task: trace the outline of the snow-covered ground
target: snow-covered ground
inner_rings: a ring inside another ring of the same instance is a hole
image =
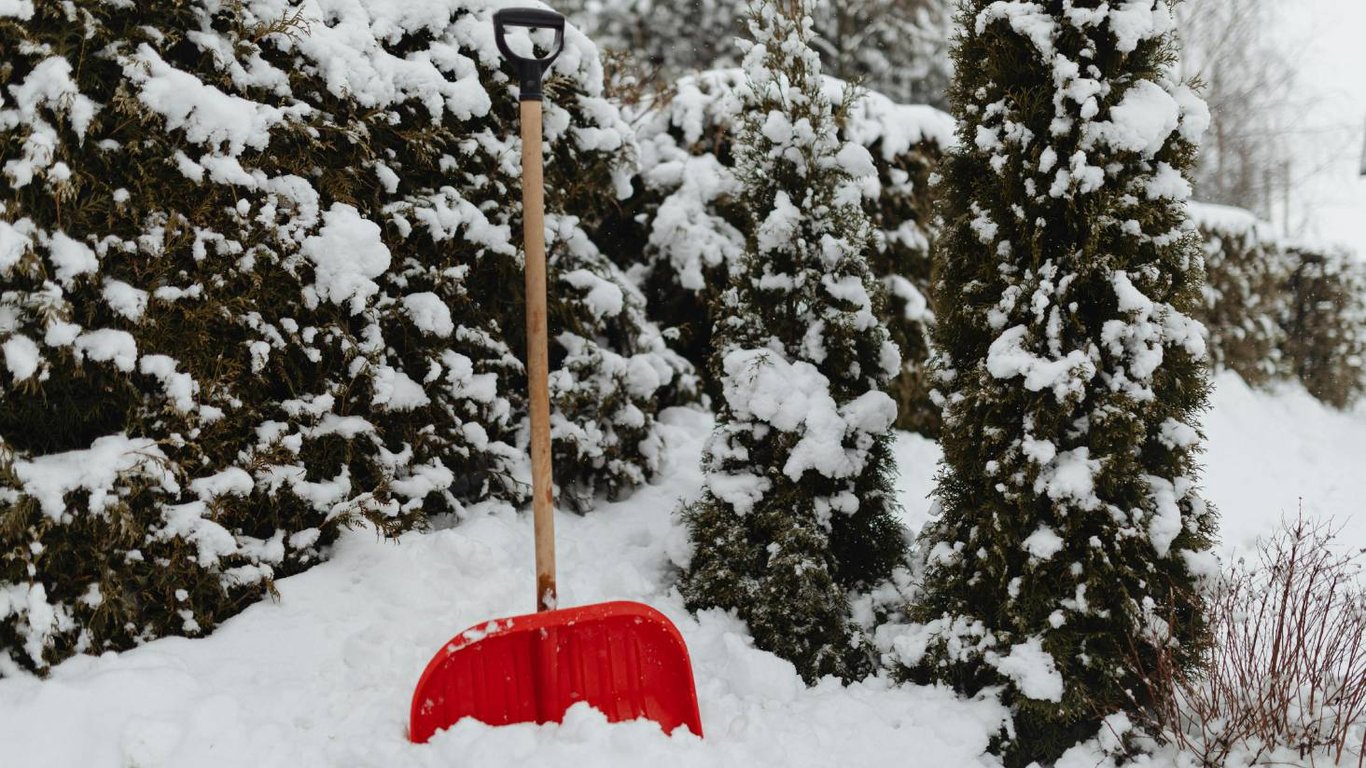
[[[0,679],[0,765],[86,768],[178,766],[640,766],[810,766],[914,763],[948,768],[996,764],[982,753],[1003,712],[991,701],[962,702],[941,689],[892,686],[880,679],[845,687],[830,681],[806,689],[789,664],[752,648],[740,622],[717,612],[691,617],[671,586],[673,564],[687,549],[670,513],[701,483],[696,461],[709,427],[709,417],[686,410],[666,412],[670,465],[664,481],[583,518],[565,515],[558,520],[561,598],[567,605],[629,598],[654,604],[678,624],[692,653],[706,739],[683,733],[669,739],[648,722],[608,725],[591,709],[572,710],[563,725],[492,727],[465,721],[422,747],[407,743],[404,730],[412,686],[431,655],[449,637],[480,620],[525,612],[532,606],[530,525],[526,516],[495,508],[458,526],[387,542],[365,529],[345,534],[330,562],[278,583],[281,599],[252,607],[204,639],[162,639],[125,654],[78,658],[57,666],[49,679]],[[1208,428],[1207,489],[1222,515],[1227,547],[1244,548],[1303,499],[1307,511],[1338,516],[1349,541],[1366,547],[1366,413],[1329,412],[1301,392],[1254,393],[1231,375],[1219,378]],[[902,435],[896,448],[903,472],[899,486],[908,525],[918,527],[926,521],[938,447],[918,436]]]
[[[1219,378],[1214,410],[1206,418],[1208,441],[1205,458],[1207,495],[1217,507],[1221,517],[1221,532],[1225,550],[1247,550],[1258,538],[1272,532],[1284,518],[1293,518],[1301,502],[1306,515],[1331,519],[1342,526],[1341,544],[1366,549],[1366,406],[1349,414],[1325,408],[1297,386],[1272,396],[1250,390],[1237,376],[1227,375]]]

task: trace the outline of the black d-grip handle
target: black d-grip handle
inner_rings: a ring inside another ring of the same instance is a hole
[[[565,19],[559,14],[548,10],[532,8],[508,8],[496,11],[493,18],[496,45],[503,57],[516,65],[518,71],[521,101],[542,101],[542,76],[563,48]],[[523,57],[512,52],[505,40],[507,27],[522,27],[536,29],[553,29],[555,33],[553,48],[550,53],[541,58]]]

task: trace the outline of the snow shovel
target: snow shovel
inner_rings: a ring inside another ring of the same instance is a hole
[[[568,707],[580,700],[603,712],[612,722],[646,717],[659,723],[666,733],[684,725],[700,737],[702,732],[689,656],[679,631],[664,615],[644,604],[620,601],[557,610],[549,413],[545,249],[543,214],[541,81],[544,73],[563,46],[564,18],[548,10],[512,8],[494,14],[495,41],[502,55],[516,66],[520,83],[528,371],[530,406],[537,613],[489,621],[466,630],[447,643],[428,664],[417,685],[411,704],[409,738],[423,744],[436,732],[467,716],[494,725],[524,722],[559,722]],[[505,44],[507,26],[555,30],[553,51],[541,59],[517,56]]]

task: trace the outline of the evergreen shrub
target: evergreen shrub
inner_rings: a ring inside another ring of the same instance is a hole
[[[891,487],[890,433],[897,407],[883,389],[899,368],[899,355],[876,311],[881,292],[868,263],[874,232],[859,203],[875,168],[867,149],[838,138],[838,111],[826,97],[806,0],[769,0],[754,6],[740,94],[742,116],[734,140],[735,202],[744,217],[736,229],[744,235],[743,253],[734,261],[712,316],[712,376],[720,386],[716,428],[704,451],[703,497],[682,509],[695,548],[680,586],[689,607],[733,609],[749,626],[757,646],[790,660],[808,682],[829,674],[852,678],[870,670],[871,646],[853,624],[848,594],[885,581],[904,558],[905,545]]]
[[[406,8],[345,2],[77,1],[4,4],[0,27],[0,167],[6,192],[0,213],[0,570],[0,674],[45,667],[73,653],[122,648],[166,634],[198,635],[270,590],[272,581],[320,561],[340,527],[365,520],[390,536],[422,524],[431,515],[526,499],[519,151],[515,82],[491,43],[491,4],[479,0]],[[643,298],[586,234],[627,183],[632,132],[602,93],[602,70],[593,46],[572,29],[547,84],[546,137],[555,449],[562,501],[581,507],[644,481],[659,467],[656,411],[692,392],[691,370],[645,317]]]
[[[898,648],[912,678],[946,683],[969,695],[997,686],[1014,719],[995,747],[1009,767],[1048,762],[1098,731],[1105,717],[1143,705],[1128,696],[1140,683],[1128,661],[1134,643],[1144,659],[1155,656],[1160,636],[1178,665],[1195,664],[1207,637],[1196,577],[1206,566],[1216,517],[1199,493],[1197,457],[1208,378],[1205,334],[1191,315],[1202,297],[1201,246],[1188,221],[1185,178],[1210,113],[1190,89],[1173,79],[1173,17],[1167,0],[1077,5],[1049,0],[963,2],[952,97],[960,139],[943,164],[943,227],[937,284],[936,367],[945,405],[942,443],[946,458],[935,490],[942,514],[923,532],[924,584],[914,615],[922,626]]]
[[[1290,270],[1289,256],[1269,231],[1269,227],[1241,209],[1203,204],[1191,204],[1192,218],[1197,225],[1203,241],[1204,261],[1207,280],[1203,300],[1192,313],[1207,329],[1211,364],[1217,368],[1235,371],[1250,385],[1262,386],[1286,374],[1282,351],[1286,341],[1282,320]]]
[[[1299,381],[1314,397],[1336,408],[1349,408],[1366,390],[1366,266],[1345,251],[1289,241],[1273,233],[1270,226],[1241,209],[1195,203],[1190,208],[1203,240],[1207,278],[1204,301],[1193,314],[1207,328],[1212,364],[1233,371],[1254,386],[1272,386],[1285,381]]]
[[[1285,331],[1284,356],[1292,373],[1314,397],[1334,407],[1344,409],[1352,406],[1366,396],[1366,265],[1356,255],[1340,250],[1292,245],[1287,248],[1290,264],[1290,274],[1287,281],[1285,313],[1282,322]]]

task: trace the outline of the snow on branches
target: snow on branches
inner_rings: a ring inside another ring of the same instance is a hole
[[[160,635],[201,633],[269,589],[271,580],[318,562],[341,526],[364,519],[393,535],[439,513],[465,514],[489,503],[519,503],[529,494],[522,450],[525,410],[515,80],[504,72],[490,32],[493,6],[480,0],[411,6],[331,0],[112,4],[80,0],[74,3],[0,4],[0,172],[13,195],[0,204],[0,350],[0,595],[0,674],[18,665],[39,669],[71,653],[122,647]],[[631,129],[602,94],[602,70],[594,46],[572,29],[549,77],[545,124],[557,471],[561,499],[581,508],[649,479],[661,461],[655,413],[692,390],[691,370],[644,315],[644,298],[586,234],[630,177]]]

